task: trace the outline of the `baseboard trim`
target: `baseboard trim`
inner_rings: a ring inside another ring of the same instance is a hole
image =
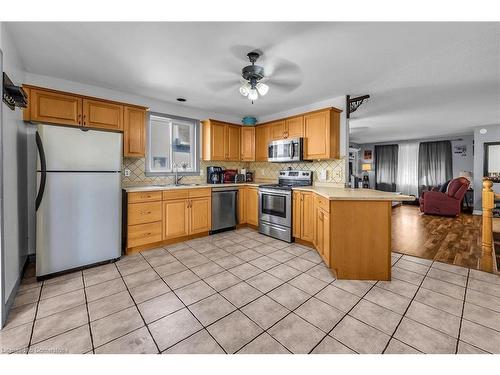
[[[13,304],[19,290],[20,284],[26,269],[27,265],[32,261],[30,256],[28,255],[25,260],[17,279],[12,290],[3,307],[5,312],[3,315],[2,320],[0,325],[0,329],[4,327]]]

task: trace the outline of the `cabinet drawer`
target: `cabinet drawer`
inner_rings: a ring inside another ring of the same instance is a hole
[[[211,196],[211,188],[203,188],[199,189],[189,189],[188,192],[189,198],[202,197],[207,197]]]
[[[188,197],[188,191],[187,189],[183,189],[181,190],[171,190],[163,191],[163,200],[180,199],[187,199]]]
[[[162,204],[160,200],[156,202],[134,203],[128,205],[128,218],[127,216],[128,225],[132,225],[148,223],[154,222],[162,220]]]
[[[136,192],[128,193],[128,203],[148,202],[153,201],[161,201],[162,197],[162,192],[160,191],[146,191],[142,192]]]
[[[127,245],[128,248],[145,245],[148,244],[158,242],[162,240],[162,223],[160,220],[159,222],[144,224],[134,225],[128,226]]]
[[[330,206],[329,201],[328,199],[318,195],[316,195],[315,198],[315,202],[318,207],[325,211],[329,213],[330,211]]]

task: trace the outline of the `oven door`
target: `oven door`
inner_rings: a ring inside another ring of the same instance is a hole
[[[292,214],[291,210],[292,206],[291,202],[292,200],[292,192],[283,190],[259,189],[259,220],[284,226],[291,227],[292,222]]]
[[[268,149],[268,162],[287,162],[298,161],[302,160],[302,142],[300,138],[292,139],[274,141],[269,144]]]

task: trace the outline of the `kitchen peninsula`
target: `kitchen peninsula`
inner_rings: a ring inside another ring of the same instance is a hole
[[[293,234],[296,241],[315,248],[325,263],[336,275],[337,279],[368,280],[391,280],[391,207],[393,201],[412,201],[414,197],[374,190],[322,187],[298,187],[293,189]],[[127,223],[124,227],[128,253],[182,241],[191,238],[208,235],[210,228],[210,192],[213,185],[205,184],[194,185],[134,186],[123,188],[128,198],[127,209]],[[255,227],[258,202],[257,195],[257,184],[253,183],[233,184],[239,187],[241,199],[238,206],[240,224]],[[191,223],[196,218],[197,222],[196,230],[190,231]],[[192,204],[194,200],[205,203]],[[200,210],[195,213],[188,211],[194,209]]]

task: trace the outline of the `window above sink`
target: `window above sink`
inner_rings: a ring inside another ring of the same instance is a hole
[[[200,175],[199,159],[200,151],[200,124],[198,120],[157,113],[151,113],[148,120],[147,129],[146,163],[145,170],[146,176],[171,176],[177,173],[179,176],[188,175]]]

